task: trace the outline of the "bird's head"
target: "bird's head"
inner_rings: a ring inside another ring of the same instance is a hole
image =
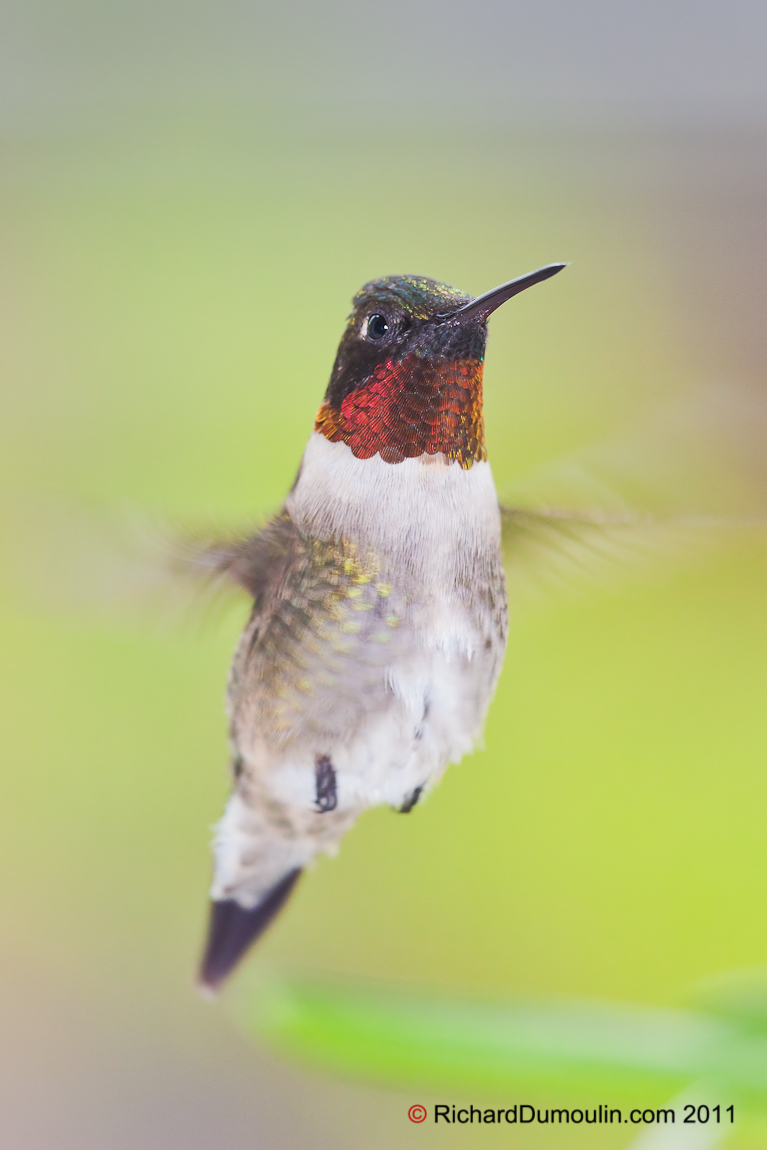
[[[566,264],[552,264],[505,284],[475,299],[448,285],[420,276],[392,276],[369,282],[356,295],[314,429],[333,442],[344,441],[358,458],[368,458],[378,453],[385,462],[396,463],[406,458],[440,453],[465,468],[486,457],[482,409],[482,373],[489,314],[515,294],[557,273]]]

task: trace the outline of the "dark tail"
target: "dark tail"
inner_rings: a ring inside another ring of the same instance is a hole
[[[211,905],[207,940],[198,978],[201,989],[214,992],[233,970],[249,948],[263,932],[287,900],[301,873],[301,867],[290,872],[271,889],[258,905],[250,909],[243,908],[235,899],[212,900]]]

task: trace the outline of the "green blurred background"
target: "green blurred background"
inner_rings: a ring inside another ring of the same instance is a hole
[[[642,426],[649,412],[715,386],[722,414],[761,410],[767,363],[764,316],[767,239],[767,85],[761,64],[767,21],[759,5],[561,3],[459,6],[174,5],[5,4],[0,197],[2,581],[2,743],[0,1108],[8,1150],[376,1147],[486,1143],[490,1130],[442,1134],[407,1123],[409,1102],[433,1103],[433,1092],[356,1085],[273,1056],[241,1035],[225,1006],[210,1008],[192,990],[209,878],[208,832],[228,793],[222,689],[243,606],[214,624],[157,625],[122,607],[118,573],[107,563],[73,596],[55,554],[85,521],[95,536],[136,512],[194,523],[241,523],[276,508],[291,482],[325,384],[351,296],[365,279],[394,272],[425,273],[476,293],[550,260],[572,260],[570,270],[493,317],[485,380],[489,452],[500,487],[591,444]],[[515,609],[507,663],[480,752],[449,772],[439,790],[407,820],[380,809],[361,818],[336,859],[319,862],[238,982],[242,995],[261,969],[350,975],[468,995],[596,999],[680,1007],[701,978],[766,962],[767,549],[759,533],[651,578]],[[732,504],[760,510],[767,427],[749,417],[749,437],[730,449],[745,469]],[[710,473],[686,475],[685,510],[728,510],[728,485]],[[534,1128],[503,1134],[507,1145],[552,1145]],[[756,1127],[741,1128],[734,1146],[767,1145]],[[566,1130],[562,1145],[594,1145],[598,1136]],[[604,1129],[599,1145],[626,1146],[629,1136]]]

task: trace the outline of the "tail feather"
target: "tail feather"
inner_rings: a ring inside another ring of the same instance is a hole
[[[285,903],[302,872],[302,868],[298,867],[288,872],[266,895],[255,907],[248,909],[243,907],[234,899],[212,900],[206,945],[199,973],[199,984],[203,990],[215,991],[234,969],[249,948],[263,932]]]

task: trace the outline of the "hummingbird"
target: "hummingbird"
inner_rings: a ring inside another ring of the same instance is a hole
[[[430,277],[393,275],[366,283],[355,296],[324,396],[294,482],[281,510],[257,533],[210,550],[211,565],[252,597],[252,610],[234,653],[227,691],[233,790],[213,836],[214,866],[207,940],[198,977],[202,989],[216,991],[282,908],[303,871],[320,852],[335,854],[343,836],[364,810],[382,803],[407,814],[436,786],[447,766],[470,752],[478,740],[501,670],[507,640],[508,608],[501,545],[501,512],[484,440],[483,371],[489,316],[508,299],[558,273],[567,265],[554,262],[474,298]]]

